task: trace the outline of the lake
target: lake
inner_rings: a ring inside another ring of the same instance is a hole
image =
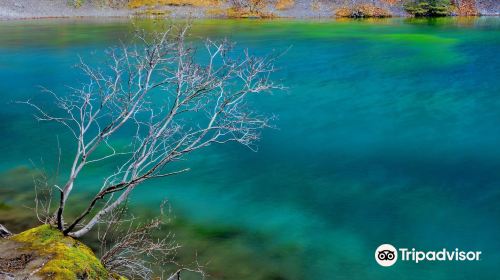
[[[289,89],[255,101],[259,111],[277,114],[276,129],[264,131],[257,153],[236,145],[215,146],[193,155],[182,164],[193,169],[188,173],[150,184],[134,191],[132,203],[138,207],[156,209],[163,198],[168,198],[175,216],[191,225],[188,233],[179,233],[191,250],[197,250],[219,272],[211,274],[216,279],[491,279],[497,278],[500,252],[500,18],[475,18],[362,20],[358,21],[238,20],[200,20],[194,22],[190,39],[195,46],[205,37],[232,39],[238,49],[249,48],[252,53],[263,55],[272,52],[286,52],[277,63],[281,70],[274,76]],[[50,101],[39,97],[39,85],[64,93],[66,85],[77,85],[82,78],[72,67],[80,55],[93,63],[102,61],[104,48],[128,41],[135,26],[152,27],[152,21],[50,19],[52,20],[0,21],[0,171],[7,172],[20,166],[46,166],[50,171],[57,161],[57,134],[61,142],[63,166],[67,166],[73,146],[63,128],[35,122],[29,109],[12,102],[31,98],[47,105]],[[380,267],[374,260],[374,250],[382,243],[424,250],[456,249],[482,251],[482,260],[478,262],[399,263],[389,268]],[[108,165],[94,166],[78,184],[79,192],[97,190]]]

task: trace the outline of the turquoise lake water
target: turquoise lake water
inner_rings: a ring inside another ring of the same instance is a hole
[[[260,275],[258,266],[241,273],[243,279],[498,279],[500,252],[500,18],[471,18],[464,19],[416,20],[397,19],[374,21],[195,21],[191,39],[196,45],[202,37],[229,38],[237,43],[237,48],[248,48],[257,54],[288,50],[278,63],[282,70],[276,75],[290,90],[255,101],[259,111],[277,114],[276,130],[265,130],[257,153],[236,145],[213,147],[190,157],[184,164],[192,168],[192,172],[135,190],[134,204],[156,208],[162,198],[168,198],[175,213],[201,225],[227,227],[243,232],[246,240],[227,244],[227,254],[214,256],[216,262],[244,268],[248,265],[231,257],[231,251],[241,250],[253,258],[266,260],[266,265],[280,268],[272,275]],[[94,62],[99,61],[105,48],[127,40],[133,28],[131,22],[112,20],[0,21],[0,170],[4,171],[21,166],[30,166],[30,159],[52,165],[56,155],[56,135],[60,136],[64,155],[68,158],[72,148],[63,129],[34,122],[27,108],[13,104],[15,100],[38,97],[38,84],[64,93],[64,86],[74,84],[81,77],[70,67],[76,63],[78,54]],[[374,249],[383,243],[425,250],[458,249],[483,251],[480,262],[424,263],[399,262],[391,268],[382,268],[374,261]],[[109,165],[93,167],[79,183],[81,191],[95,190]],[[239,239],[238,235],[221,238]]]

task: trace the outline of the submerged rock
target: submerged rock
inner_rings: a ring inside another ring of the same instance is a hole
[[[58,280],[75,279],[126,279],[108,272],[89,247],[79,241],[64,235],[59,231],[48,225],[43,225],[4,239],[0,239],[0,279],[28,279],[39,280],[52,279]]]

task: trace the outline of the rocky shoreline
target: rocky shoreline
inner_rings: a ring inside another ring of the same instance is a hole
[[[0,20],[17,19],[54,18],[81,17],[125,17],[148,16],[168,16],[172,18],[215,18],[226,17],[220,12],[228,8],[228,4],[223,4],[217,7],[210,7],[183,5],[175,5],[155,7],[153,13],[151,7],[135,9],[126,8],[113,8],[98,6],[89,2],[85,2],[82,6],[77,8],[70,6],[66,0],[3,0],[0,4]],[[285,9],[279,9],[277,5],[268,5],[266,11],[274,17],[287,18],[329,18],[334,17],[336,8],[344,7],[342,3],[336,0],[297,0],[291,3],[294,3]],[[389,12],[391,16],[398,17],[404,17],[409,16],[405,11],[401,1],[375,0],[377,1],[369,1],[374,5]],[[469,0],[474,2],[477,12],[481,15],[500,16],[500,1],[490,0]],[[353,1],[353,3],[362,3],[359,1]]]
[[[61,18],[76,17],[100,17],[104,18],[121,17],[132,17],[136,16],[142,9],[112,8],[94,5],[90,3],[84,4],[80,7],[76,8],[67,4],[67,0],[4,0],[0,2],[0,20],[19,19]],[[177,6],[175,7],[166,7],[165,10],[168,8],[169,16],[181,18],[200,18],[204,17],[206,8],[185,6]]]

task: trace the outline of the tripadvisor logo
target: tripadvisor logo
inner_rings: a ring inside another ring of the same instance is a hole
[[[398,255],[401,261],[408,261],[416,263],[424,261],[479,261],[482,251],[464,251],[457,248],[451,251],[444,248],[438,251],[421,251],[414,248],[410,249],[406,248],[401,248],[397,249],[393,246],[389,244],[381,244],[375,251],[375,259],[379,265],[386,267],[394,265],[398,259]]]
[[[398,253],[395,247],[389,244],[382,244],[376,249],[375,254],[375,259],[379,265],[386,267],[391,266],[395,264],[398,258]]]

